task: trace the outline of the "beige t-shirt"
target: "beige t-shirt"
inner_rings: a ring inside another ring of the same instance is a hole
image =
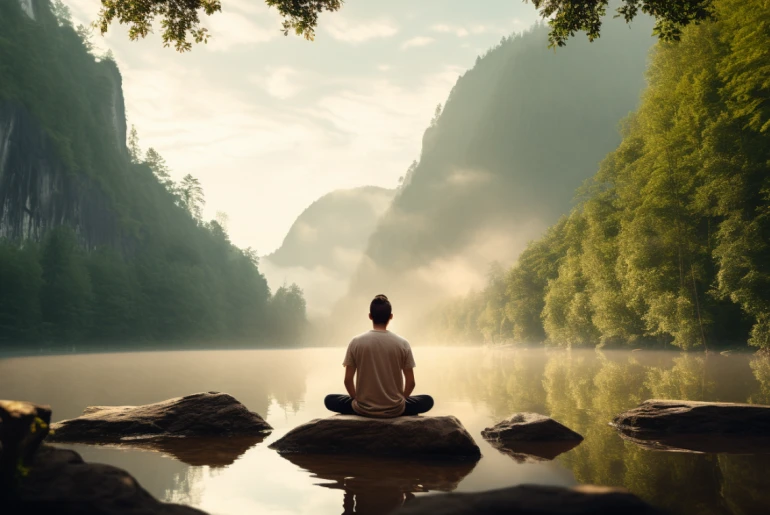
[[[401,416],[405,407],[405,400],[403,396],[404,384],[402,370],[416,367],[409,342],[388,330],[372,330],[353,338],[348,347],[343,366],[353,366],[357,368],[356,383],[356,398],[352,404],[354,411],[360,415],[385,418]]]

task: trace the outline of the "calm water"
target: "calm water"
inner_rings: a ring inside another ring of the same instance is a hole
[[[607,423],[616,414],[651,398],[770,403],[770,358],[741,354],[680,354],[667,352],[504,350],[474,348],[444,349],[415,347],[417,393],[430,393],[437,399],[433,415],[456,415],[479,443],[484,457],[474,465],[431,466],[400,461],[302,457],[284,458],[266,447],[294,426],[328,414],[321,403],[325,393],[342,392],[342,349],[257,350],[152,352],[0,358],[0,397],[52,404],[55,420],[78,416],[87,405],[143,404],[201,391],[226,391],[266,418],[275,429],[266,439],[235,439],[213,447],[209,444],[165,448],[162,452],[71,445],[89,461],[109,463],[130,471],[146,489],[163,500],[193,505],[215,514],[298,514],[385,513],[413,497],[436,491],[477,491],[525,483],[564,485],[583,483],[623,486],[654,504],[682,514],[757,514],[770,512],[770,456],[758,454],[739,455],[649,451],[621,439]],[[550,461],[518,460],[493,449],[480,438],[479,431],[516,411],[533,411],[550,415],[585,436],[585,442]]]

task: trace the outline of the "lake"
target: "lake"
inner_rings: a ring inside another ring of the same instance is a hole
[[[162,500],[193,505],[214,514],[296,514],[385,513],[414,497],[440,491],[470,492],[528,483],[569,486],[581,483],[622,486],[650,502],[678,514],[756,514],[770,511],[770,456],[761,454],[717,454],[647,450],[620,438],[608,422],[617,414],[651,398],[770,403],[770,357],[739,353],[729,355],[656,351],[620,351],[415,347],[417,393],[431,393],[437,402],[431,414],[457,416],[480,445],[484,457],[474,465],[429,466],[405,461],[322,457],[282,457],[267,446],[298,424],[329,414],[322,405],[326,393],[343,393],[343,348],[279,350],[208,350],[102,353],[26,356],[0,355],[0,397],[51,404],[54,421],[78,416],[87,405],[141,405],[201,391],[229,392],[276,428],[266,439],[233,439],[218,445],[190,443],[184,446],[170,446],[162,452],[73,445],[87,461],[109,463],[129,471],[150,492]],[[482,440],[479,431],[518,411],[533,411],[551,416],[586,437],[581,444],[549,461],[505,455]]]

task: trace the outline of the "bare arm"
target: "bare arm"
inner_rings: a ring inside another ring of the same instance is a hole
[[[356,398],[356,392],[355,387],[354,378],[356,371],[356,367],[352,366],[345,366],[345,373],[344,384],[349,396],[354,399]]]
[[[416,386],[414,374],[414,368],[407,368],[403,370],[405,381],[405,386],[403,394],[404,398],[408,398],[414,390],[415,386]]]

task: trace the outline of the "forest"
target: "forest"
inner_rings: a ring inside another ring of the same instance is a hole
[[[1,204],[0,229],[0,342],[68,342],[93,340],[102,343],[137,341],[242,340],[257,338],[296,344],[306,326],[303,292],[297,285],[285,285],[272,293],[259,269],[256,250],[238,248],[229,241],[225,215],[208,222],[201,217],[205,198],[200,182],[189,174],[176,184],[163,158],[153,149],[141,150],[136,130],[130,132],[126,146],[119,71],[111,55],[93,56],[89,29],[73,26],[67,7],[55,1],[50,9],[38,9],[36,21],[24,15],[18,2],[1,2],[0,11],[0,101],[0,114],[12,113],[0,121],[0,140],[21,148],[23,152],[0,152]],[[107,207],[96,214],[90,213],[96,199]],[[39,238],[25,237],[40,226]]]
[[[434,337],[448,341],[525,342],[568,346],[588,346],[657,344],[685,349],[740,345],[770,348],[770,179],[770,99],[767,94],[770,53],[765,51],[770,33],[770,10],[760,1],[720,0],[714,3],[714,20],[684,28],[680,42],[658,42],[651,55],[646,86],[639,109],[622,123],[623,142],[602,161],[599,171],[578,190],[576,207],[527,248],[511,268],[492,264],[485,288],[442,304],[435,312]]]

